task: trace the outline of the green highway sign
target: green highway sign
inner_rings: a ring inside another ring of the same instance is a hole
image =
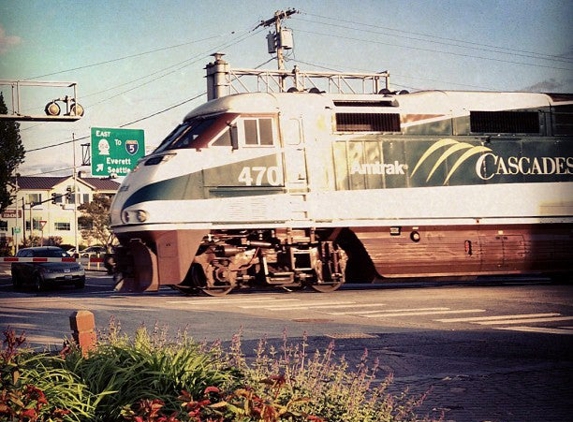
[[[139,129],[100,128],[92,127],[91,132],[91,171],[93,176],[125,176],[135,167],[139,159],[145,155],[144,135],[144,131]]]

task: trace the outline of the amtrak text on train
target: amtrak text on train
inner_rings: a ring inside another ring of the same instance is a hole
[[[396,161],[392,164],[381,163],[377,161],[378,162],[363,164],[358,162],[354,162],[351,169],[351,174],[372,175],[405,175],[405,170],[409,169],[407,164],[400,163]]]

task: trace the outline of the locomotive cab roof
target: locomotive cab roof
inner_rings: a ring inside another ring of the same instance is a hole
[[[300,92],[294,93],[246,93],[234,94],[218,98],[201,105],[186,115],[185,120],[199,116],[216,114],[225,112],[248,113],[267,113],[272,114],[291,108],[303,110],[310,107],[314,110],[321,109],[337,110],[347,112],[373,113],[378,112],[433,114],[449,115],[453,117],[468,115],[470,111],[507,111],[549,107],[559,105],[573,105],[573,94],[555,94],[512,92],[448,91],[435,90],[401,94],[336,94]]]

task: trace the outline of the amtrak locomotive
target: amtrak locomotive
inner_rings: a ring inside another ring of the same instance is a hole
[[[307,286],[321,292],[333,291],[346,282],[418,277],[470,277],[500,274],[539,274],[568,278],[573,272],[573,94],[436,91],[391,93],[387,74],[326,74],[277,71],[278,88],[257,92],[227,93],[231,79],[250,72],[233,72],[219,54],[207,67],[209,101],[187,114],[181,124],[125,178],[111,208],[112,229],[120,244],[114,257],[116,276],[125,290],[157,290],[160,285],[171,285],[185,291],[221,295],[239,287],[269,285],[293,289]],[[347,79],[374,86],[374,93],[344,91]],[[319,78],[329,86],[323,90],[310,83]],[[266,81],[261,70],[252,70],[258,81]]]

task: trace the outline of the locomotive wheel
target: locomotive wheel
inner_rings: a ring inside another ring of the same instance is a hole
[[[201,291],[206,294],[210,296],[217,297],[221,297],[226,295],[234,288],[231,286],[226,285],[228,286],[217,286],[213,287],[201,288]]]
[[[321,293],[327,293],[335,291],[341,287],[344,282],[340,281],[340,282],[325,283],[319,284],[315,283],[309,285],[314,290]]]
[[[188,286],[183,284],[178,284],[180,285],[172,285],[170,286],[171,288],[180,292],[187,296],[194,295],[198,294],[198,290],[197,288]]]
[[[234,286],[233,285],[218,281],[215,286],[208,286],[207,279],[205,275],[202,267],[198,264],[193,264],[190,271],[191,278],[193,285],[197,287],[201,291],[206,294],[210,296],[217,297],[225,296],[232,290]]]

